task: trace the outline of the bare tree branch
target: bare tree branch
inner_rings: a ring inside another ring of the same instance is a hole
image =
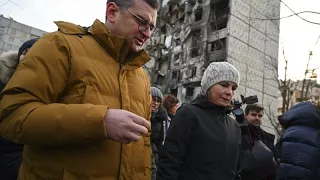
[[[272,111],[272,107],[271,109],[272,105],[270,103],[267,107],[269,108],[265,109],[265,114],[267,117],[269,121],[276,131],[276,132],[279,138],[280,137],[281,137],[283,133],[283,131],[282,127],[279,122],[278,119],[278,118]]]

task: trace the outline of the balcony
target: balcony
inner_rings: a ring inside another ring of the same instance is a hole
[[[227,54],[226,49],[222,49],[220,50],[208,52],[208,58],[209,56],[208,61],[209,61],[208,64],[212,62],[216,62],[225,61],[225,60],[227,56]]]

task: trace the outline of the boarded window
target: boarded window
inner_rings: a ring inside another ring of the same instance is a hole
[[[186,96],[188,97],[192,97],[194,94],[194,88],[192,87],[187,87],[186,90]]]

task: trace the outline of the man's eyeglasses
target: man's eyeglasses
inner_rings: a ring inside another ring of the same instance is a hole
[[[148,29],[152,32],[154,31],[155,27],[155,26],[149,23],[149,21],[140,17],[128,9],[129,8],[124,7],[120,7],[122,8],[129,12],[130,13],[134,16],[138,24],[138,27],[139,31],[144,32]]]

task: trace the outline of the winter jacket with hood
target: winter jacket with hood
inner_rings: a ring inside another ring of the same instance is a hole
[[[18,171],[22,161],[22,155],[23,145],[17,144],[13,142],[4,139],[0,137],[0,179],[9,180],[15,180],[17,179]],[[13,52],[7,52],[0,55],[0,92],[2,91],[9,80],[12,76],[18,64],[18,52],[17,52],[11,51]]]
[[[217,106],[208,102],[203,96],[199,96],[190,104],[186,104],[179,108],[169,128],[166,138],[163,150],[160,154],[160,159],[157,176],[157,180],[234,180],[238,173],[237,166],[241,143],[241,135],[240,128],[234,119],[229,116],[226,108]]]
[[[244,135],[248,134],[248,138],[243,139],[248,141],[242,141],[242,145],[247,144],[251,148],[247,151],[244,151],[242,157],[242,172],[241,174],[242,180],[275,180],[275,176],[277,167],[276,156],[276,152],[274,144],[274,140],[275,136],[266,132],[258,126],[250,125],[248,127],[248,132]]]
[[[288,111],[278,118],[282,126],[286,129],[283,136],[280,141],[281,145],[280,152],[280,164],[279,173],[277,176],[278,180],[296,179],[303,180],[316,180],[320,179],[320,110],[314,107],[311,102],[303,102],[294,106]]]
[[[149,79],[142,67],[150,58],[144,50],[129,58],[126,40],[110,33],[102,22],[96,20],[87,31],[79,26],[64,22],[56,22],[60,31],[47,34],[40,39],[29,51],[0,96],[0,135],[7,139],[24,144],[23,159],[19,174],[18,180],[41,179],[62,180],[149,180],[151,176],[151,158],[150,135],[143,137],[138,141],[127,144],[122,144],[108,139],[108,133],[105,128],[104,116],[108,112],[108,108],[127,110],[149,120],[151,115],[151,100]]]

